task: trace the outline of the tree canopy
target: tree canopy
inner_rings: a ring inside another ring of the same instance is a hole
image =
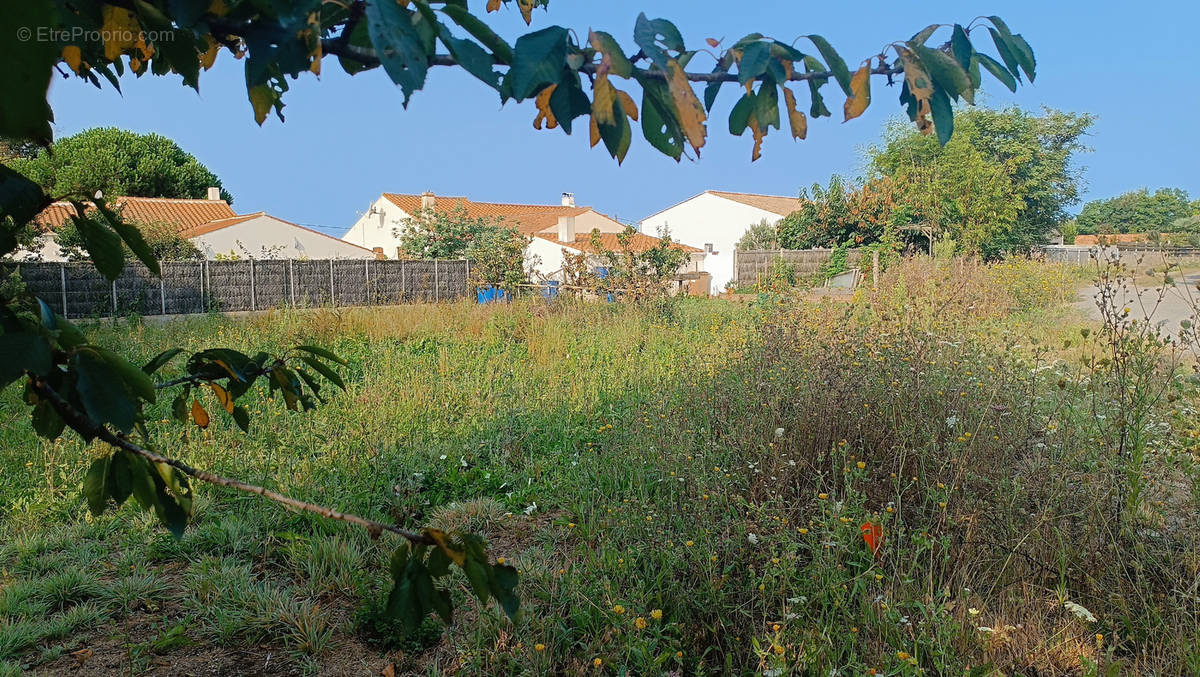
[[[1079,232],[1085,234],[1114,233],[1165,232],[1172,231],[1175,220],[1184,219],[1200,212],[1200,206],[1190,200],[1187,191],[1177,188],[1161,188],[1152,193],[1146,187],[1111,198],[1091,201],[1084,205],[1076,220]]]
[[[52,152],[44,150],[29,158],[14,159],[8,163],[10,167],[37,183],[47,195],[90,196],[100,191],[108,197],[128,196],[202,199],[206,197],[207,187],[221,187],[221,180],[194,156],[167,137],[154,133],[144,134],[110,127],[89,129],[56,141]],[[222,188],[221,197],[232,204],[233,196]]]

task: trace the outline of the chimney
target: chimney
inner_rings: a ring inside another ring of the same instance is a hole
[[[561,196],[561,205],[567,207],[575,207],[575,203],[574,194],[570,192],[563,192]]]
[[[561,242],[570,243],[574,242],[576,237],[575,226],[575,216],[560,216],[558,219],[558,240]],[[564,202],[567,200],[564,196]]]
[[[436,204],[436,196],[430,191],[426,191],[421,194],[421,209],[432,209]]]
[[[220,187],[207,187],[207,199],[212,201],[216,201],[221,199],[220,194]]]

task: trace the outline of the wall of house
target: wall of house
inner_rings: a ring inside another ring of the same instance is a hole
[[[673,240],[703,249],[706,244],[712,244],[713,252],[704,257],[703,270],[712,274],[712,291],[718,294],[733,277],[733,262],[735,245],[749,227],[765,218],[770,223],[775,223],[783,217],[778,214],[710,194],[704,193],[684,202],[645,219],[641,224],[641,232],[656,236],[661,228],[667,227]]]
[[[354,224],[342,238],[343,241],[368,249],[380,247],[388,258],[396,258],[400,240],[395,233],[410,215],[382,196],[372,203],[368,209]]]
[[[241,258],[278,259],[356,259],[375,258],[372,252],[335,238],[269,217],[263,216],[189,239],[210,259],[231,254]]]
[[[526,250],[526,259],[532,269],[545,278],[562,281],[561,272],[564,260],[563,252],[564,247],[560,244],[536,236],[531,238],[530,243]],[[577,254],[576,250],[570,249],[568,253]]]

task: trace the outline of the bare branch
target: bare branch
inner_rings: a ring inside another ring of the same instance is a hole
[[[415,544],[434,545],[435,541],[426,535],[352,514],[341,512],[322,506],[295,499],[265,488],[211,473],[164,456],[137,444],[124,435],[115,433],[76,409],[42,379],[31,375],[31,385],[38,396],[51,403],[55,410],[70,427],[86,437],[97,438],[113,446],[138,455],[153,462],[166,464],[191,477],[213,484],[264,497],[291,508],[363,527],[374,537],[385,531],[395,534]]]

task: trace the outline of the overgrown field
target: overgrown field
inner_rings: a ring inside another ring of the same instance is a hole
[[[199,486],[195,524],[178,541],[132,504],[93,520],[79,491],[90,451],[72,437],[43,443],[30,430],[15,387],[0,396],[0,673],[85,671],[168,674],[290,673],[375,674],[391,664],[398,673],[529,674],[1095,674],[1200,672],[1200,563],[1194,382],[1165,346],[1129,327],[1103,332],[1065,309],[1081,277],[1071,269],[1027,263],[988,265],[922,262],[902,263],[850,302],[811,304],[765,294],[754,307],[691,299],[651,310],[618,305],[478,307],[469,304],[281,313],[246,319],[207,317],[161,325],[128,321],[92,327],[93,340],[145,361],[168,346],[281,350],[298,343],[323,344],[349,360],[348,388],[312,414],[293,414],[260,399],[249,435],[219,416],[205,432],[165,420],[155,424],[163,452],[198,466],[382,521],[475,531],[520,571],[523,609],[516,623],[469,600],[463,579],[454,582],[461,613],[448,631],[430,618],[416,636],[402,637],[380,614],[392,541],[217,487]]]

